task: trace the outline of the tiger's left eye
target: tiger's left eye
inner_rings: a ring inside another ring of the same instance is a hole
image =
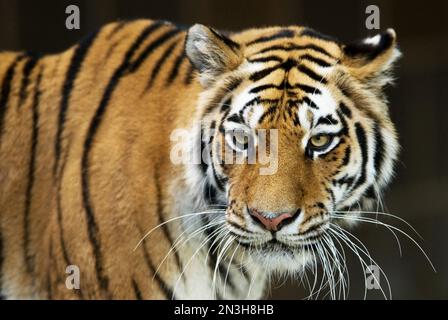
[[[249,137],[248,133],[242,130],[235,130],[233,133],[233,144],[240,150],[246,150],[248,147],[250,138]]]
[[[322,134],[311,137],[311,138],[309,142],[311,148],[317,150],[322,150],[328,147],[331,143],[333,139],[334,138],[330,135],[326,134]]]

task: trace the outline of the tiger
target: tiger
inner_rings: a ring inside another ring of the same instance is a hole
[[[222,32],[204,25],[181,26],[165,21],[143,19],[109,23],[90,34],[72,48],[57,54],[40,54],[28,52],[1,52],[0,59],[0,290],[3,299],[79,300],[261,299],[266,296],[271,276],[302,274],[308,268],[319,264],[319,256],[338,257],[331,249],[336,235],[356,222],[349,219],[357,216],[356,208],[368,208],[375,205],[392,179],[399,150],[398,134],[392,121],[384,88],[393,82],[393,68],[400,55],[394,29],[348,44],[306,26],[279,26],[248,29],[240,32]],[[261,155],[249,162],[250,151],[260,151],[264,145],[268,161],[261,161]]]

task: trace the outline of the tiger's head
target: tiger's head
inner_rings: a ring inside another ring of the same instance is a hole
[[[368,207],[375,203],[391,179],[398,149],[397,133],[390,119],[383,88],[392,81],[390,73],[394,61],[399,57],[395,32],[389,28],[385,33],[348,45],[307,28],[294,27],[255,29],[228,37],[202,25],[195,25],[189,30],[186,42],[186,54],[199,73],[199,78],[204,90],[200,98],[199,114],[203,160],[198,169],[205,182],[204,198],[212,205],[224,205],[228,231],[252,259],[275,271],[295,271],[311,258],[318,242],[330,238],[332,230],[343,221],[339,216],[349,217],[357,212],[353,208]]]

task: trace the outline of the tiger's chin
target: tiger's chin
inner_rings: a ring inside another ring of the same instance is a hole
[[[305,268],[313,262],[315,256],[313,252],[315,247],[312,244],[307,246],[299,245],[301,246],[288,245],[277,240],[272,240],[261,244],[259,244],[247,249],[252,261],[259,266],[260,266],[268,272],[276,274],[296,274],[305,271]]]

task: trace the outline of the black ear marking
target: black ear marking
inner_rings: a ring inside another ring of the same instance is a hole
[[[385,32],[377,35],[371,38],[368,38],[348,45],[344,47],[344,53],[348,56],[354,58],[363,58],[367,60],[373,60],[383,53],[390,49],[394,45],[396,37],[396,33],[393,29],[389,29]]]
[[[397,49],[396,38],[396,32],[392,29],[388,29],[387,31],[370,38],[365,39],[356,43],[342,46],[343,53],[342,64],[346,66],[351,75],[373,88],[381,89],[386,84],[393,82],[392,69],[393,65],[401,55],[400,51]]]

